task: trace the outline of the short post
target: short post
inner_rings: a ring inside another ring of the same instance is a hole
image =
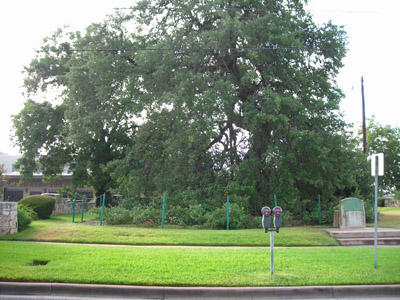
[[[105,192],[103,195],[100,195],[100,199],[101,211],[100,222],[100,226],[102,226],[103,221],[104,209],[106,197],[106,196]]]
[[[270,274],[273,275],[274,273],[274,230],[270,230]]]
[[[72,222],[74,223],[75,216],[76,202],[77,194],[75,191],[74,196],[73,203],[73,207]]]
[[[166,200],[166,194],[164,194],[163,198],[162,213],[161,228],[164,229],[165,214]]]
[[[84,216],[84,206],[86,195],[83,195],[82,199],[82,203],[81,216],[81,223],[83,222]]]
[[[227,204],[226,219],[226,230],[229,230],[229,194],[227,197]]]
[[[320,193],[318,196],[318,224],[321,225],[321,208]]]
[[[277,198],[275,193],[274,195],[274,207],[278,206],[277,205]]]

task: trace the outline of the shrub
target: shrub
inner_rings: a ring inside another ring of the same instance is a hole
[[[242,207],[234,203],[230,205],[229,220],[229,228],[232,229],[247,228],[250,224],[250,218],[245,213]],[[221,208],[219,208],[214,211],[207,214],[207,220],[204,227],[222,229],[226,228],[226,204]]]
[[[130,214],[131,219],[133,224],[156,224],[157,222],[161,222],[161,210],[151,206],[136,206],[131,209]]]
[[[18,204],[17,209],[18,230],[18,232],[22,231],[28,227],[28,225],[33,221],[31,220],[37,219],[37,215],[32,208],[26,206],[22,204]]]
[[[132,223],[132,220],[130,216],[130,211],[124,208],[118,206],[110,208],[106,208],[104,211],[104,221],[108,224],[113,225],[128,224]]]
[[[367,199],[365,200],[364,201],[364,206],[365,210],[366,222],[373,222],[374,220],[374,204],[371,199]]]
[[[249,220],[248,224],[246,228],[252,229],[261,228],[262,228],[262,217],[260,216],[251,216],[249,219]]]
[[[171,206],[166,210],[165,223],[177,225],[186,225],[189,223],[189,219],[188,210],[180,206],[181,205],[177,205],[175,206]]]
[[[51,197],[47,196],[37,195],[34,195],[26,197],[19,201],[19,204],[22,204],[31,208],[37,213],[39,219],[48,219],[50,216],[54,208],[55,203],[55,199]]]
[[[189,220],[187,225],[204,225],[206,222],[207,221],[206,216],[207,212],[202,204],[196,204],[194,205],[190,205],[188,210]]]
[[[100,218],[101,214],[101,207],[97,207],[95,206],[91,208],[87,213],[87,214],[91,214],[92,215],[98,219]]]
[[[293,215],[289,210],[285,210],[282,214],[282,226],[293,226],[297,224],[297,223]]]

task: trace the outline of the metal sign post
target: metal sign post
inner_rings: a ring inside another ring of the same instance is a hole
[[[377,266],[377,252],[378,234],[377,230],[378,226],[377,214],[378,200],[378,157],[375,157],[375,167],[375,194],[374,213],[374,267],[376,270]]]
[[[273,275],[274,273],[274,230],[271,230],[270,228],[270,274]]]
[[[375,177],[375,191],[374,214],[374,267],[376,270],[377,266],[377,255],[378,233],[378,176],[383,176],[384,172],[384,156],[383,152],[378,154],[374,154],[369,157],[370,160],[371,158],[371,175]]]

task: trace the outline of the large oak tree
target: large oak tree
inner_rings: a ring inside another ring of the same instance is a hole
[[[55,174],[58,170],[49,166],[68,163],[77,177],[87,178],[99,193],[116,185],[134,189],[137,195],[158,194],[167,191],[171,193],[188,190],[200,190],[202,199],[219,198],[227,192],[246,198],[246,210],[254,215],[273,193],[279,194],[282,205],[294,212],[314,209],[317,193],[322,194],[328,201],[356,190],[360,159],[339,112],[339,104],[342,94],[335,80],[345,54],[346,37],[343,29],[332,24],[317,25],[306,11],[304,1],[250,0],[197,0],[187,1],[165,0],[143,0],[122,14],[118,14],[103,23],[90,26],[84,36],[78,33],[58,34],[46,42],[27,70],[26,88],[33,94],[52,85],[62,89],[61,106],[29,102],[24,110],[15,117],[16,139],[24,154],[20,162],[21,169],[31,173],[38,161],[48,173]],[[48,120],[30,112],[29,106],[44,106],[54,118],[59,118],[54,135],[49,132],[33,143],[28,138]],[[28,126],[36,117],[38,126]],[[107,170],[113,171],[111,178]]]

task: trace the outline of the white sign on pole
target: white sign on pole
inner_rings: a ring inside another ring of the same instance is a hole
[[[368,159],[372,160],[371,161],[371,175],[374,176],[376,175],[376,169],[375,171],[376,161],[376,156],[378,159],[378,176],[383,176],[384,174],[384,155],[383,153],[380,153],[376,154],[372,154]]]

